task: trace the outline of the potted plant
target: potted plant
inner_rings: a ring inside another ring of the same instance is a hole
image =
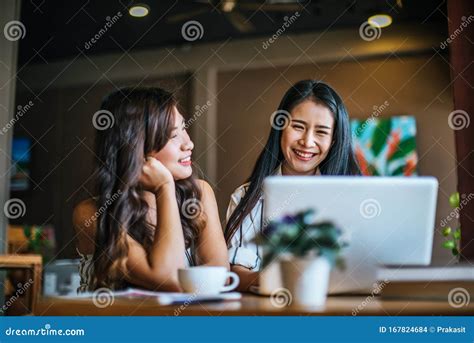
[[[35,226],[25,225],[23,228],[24,234],[27,239],[28,245],[27,249],[28,253],[32,253],[42,255],[43,259],[43,266],[50,262],[53,257],[54,253],[54,233],[52,227],[46,226]]]
[[[340,253],[345,244],[340,242],[342,231],[331,222],[327,221],[314,223],[314,210],[307,210],[292,215],[288,215],[278,220],[270,222],[268,226],[256,237],[255,242],[263,247],[264,252],[262,264],[263,269],[276,259],[280,259],[280,264],[283,286],[290,292],[292,301],[295,305],[318,306],[324,305],[326,300],[331,266],[337,265],[342,266],[342,261]]]

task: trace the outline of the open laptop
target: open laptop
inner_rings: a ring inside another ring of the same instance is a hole
[[[315,221],[331,220],[343,230],[343,239],[350,244],[343,251],[346,267],[344,271],[333,268],[329,289],[329,293],[362,293],[371,291],[377,279],[377,269],[379,265],[401,266],[430,265],[434,232],[438,181],[433,177],[364,177],[320,176],[316,177],[294,176],[275,176],[267,178],[264,182],[264,216],[266,220],[274,220],[282,216],[311,208],[316,211]]]

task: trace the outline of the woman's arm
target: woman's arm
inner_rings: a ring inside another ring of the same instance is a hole
[[[238,287],[237,288],[238,291],[243,292],[247,292],[251,286],[258,286],[259,284],[259,272],[255,272],[248,269],[247,268],[240,265],[231,265],[231,270],[239,275],[240,282]]]
[[[156,223],[153,242],[148,255],[140,243],[133,244],[133,240],[129,238],[129,251],[126,266],[126,274],[129,282],[154,290],[181,291],[178,280],[178,268],[184,268],[185,243],[183,235],[179,209],[176,200],[174,180],[168,169],[160,162],[154,158],[148,157],[144,166],[140,182],[143,187],[155,195],[156,203],[155,219],[151,221]]]
[[[218,208],[213,190],[207,182],[203,180],[198,180],[198,184],[201,188],[202,196],[201,202],[203,210],[206,216],[206,225],[198,237],[197,250],[198,263],[204,265],[224,266],[229,270],[229,266],[227,250],[219,217]]]
[[[127,271],[127,278],[129,282],[149,289],[165,291],[173,291],[177,292],[182,291],[178,281],[177,270],[185,267],[184,261],[185,247],[179,211],[176,201],[174,184],[165,184],[156,194],[156,225],[153,243],[149,255],[141,245],[129,237],[129,251],[126,265]]]

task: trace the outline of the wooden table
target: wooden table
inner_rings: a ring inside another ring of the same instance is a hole
[[[457,315],[474,315],[474,302],[458,309],[451,306],[445,301],[395,300],[383,300],[379,297],[355,296],[330,296],[324,309],[317,308],[288,306],[280,308],[274,306],[268,297],[244,294],[241,301],[184,305],[161,306],[151,299],[142,300],[120,299],[116,298],[112,304],[104,308],[97,308],[91,299],[76,299],[44,298],[40,299],[37,309],[37,315],[52,316],[97,316],[102,315],[115,316],[119,315],[132,316],[176,316],[180,315],[193,316],[262,315],[339,315],[343,316],[360,315]]]
[[[30,301],[30,309],[32,313],[36,313],[36,309],[37,299],[41,293],[42,275],[42,255],[21,255],[9,254],[7,255],[0,255],[0,269],[26,269],[30,273],[30,277],[32,280],[32,285],[28,292]]]

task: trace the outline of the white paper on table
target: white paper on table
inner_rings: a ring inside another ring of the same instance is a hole
[[[79,298],[90,298],[103,296],[104,298],[108,297],[134,299],[154,298],[161,305],[165,305],[186,303],[188,304],[202,302],[209,302],[232,301],[240,300],[242,296],[241,293],[237,292],[222,293],[209,295],[200,295],[192,293],[156,292],[133,288],[122,291],[109,292],[105,291],[101,292],[87,292],[72,296],[61,296],[61,298],[66,298],[70,299]]]

